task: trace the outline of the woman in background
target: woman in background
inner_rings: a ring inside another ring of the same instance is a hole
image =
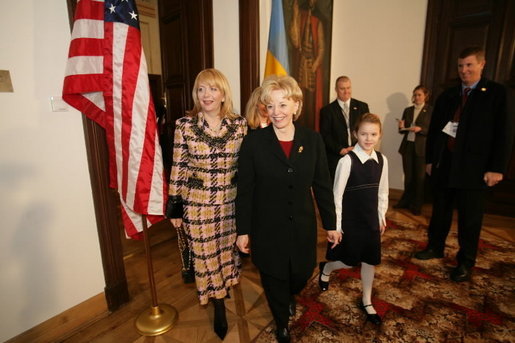
[[[406,108],[403,113],[402,118],[399,122],[399,133],[404,135],[398,152],[402,155],[404,178],[404,192],[399,202],[393,207],[410,209],[414,215],[420,215],[424,199],[425,161],[425,153],[426,139],[432,113],[432,107],[427,104],[429,97],[429,90],[420,84],[413,91],[412,101],[414,105]]]
[[[267,111],[265,105],[261,102],[260,98],[261,94],[261,87],[257,87],[252,93],[246,105],[245,112],[245,116],[250,129],[253,130],[266,127],[268,126],[270,122]]]
[[[183,225],[187,236],[195,273],[195,280],[201,305],[206,305],[211,298],[214,305],[214,330],[222,340],[225,336],[228,328],[224,302],[230,287],[238,283],[241,265],[235,244],[236,239],[235,210],[237,160],[241,143],[247,132],[247,124],[245,118],[233,113],[231,93],[227,79],[221,72],[215,69],[207,69],[200,72],[195,81],[192,93],[194,104],[194,108],[176,122],[167,216],[175,227]]]

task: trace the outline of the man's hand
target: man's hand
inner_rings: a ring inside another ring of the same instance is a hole
[[[492,172],[486,172],[484,175],[484,180],[487,185],[487,186],[491,187],[496,185],[498,183],[503,180],[503,175],[502,173]]]
[[[237,237],[236,244],[238,248],[241,252],[249,254],[250,253],[249,240],[249,235],[241,235]]]
[[[422,129],[422,128],[418,126],[414,126],[410,128],[410,132],[411,131],[415,133],[417,133],[421,131]]]
[[[331,246],[331,250],[333,248],[341,242],[342,237],[342,233],[335,230],[328,230],[327,233],[327,238],[328,242],[333,243]]]
[[[426,164],[426,171],[427,175],[431,176],[432,170],[432,164]]]
[[[344,156],[345,155],[349,153],[349,152],[353,150],[353,148],[355,147],[351,146],[347,148],[342,148],[340,151],[340,155]]]

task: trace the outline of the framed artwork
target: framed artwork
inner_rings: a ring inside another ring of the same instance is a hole
[[[302,125],[319,131],[319,111],[329,101],[330,85],[330,59],[331,55],[333,0],[283,0],[283,8],[287,37],[290,71],[290,75],[296,79],[303,92],[304,100],[302,113],[297,121]]]

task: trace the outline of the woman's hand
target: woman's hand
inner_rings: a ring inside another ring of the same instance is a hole
[[[398,120],[398,128],[400,129],[404,129],[404,120]]]
[[[332,249],[341,242],[342,237],[342,233],[337,231],[338,230],[328,230],[327,233],[327,238],[328,242],[333,243],[331,246],[331,250]]]
[[[410,132],[411,131],[415,133],[417,133],[421,131],[422,129],[422,128],[418,126],[414,126],[410,128]]]
[[[182,223],[182,218],[174,218],[170,219],[171,223],[174,228],[178,228],[181,227]]]
[[[240,235],[237,237],[236,244],[238,248],[241,252],[249,254],[250,253],[249,240],[249,235]]]

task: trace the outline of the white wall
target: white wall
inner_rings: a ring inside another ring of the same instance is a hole
[[[214,67],[222,72],[227,78],[231,88],[233,99],[234,111],[241,114],[241,108],[245,106],[240,104],[240,65],[239,61],[240,57],[239,52],[239,23],[238,19],[239,15],[238,4],[238,0],[215,0],[213,4],[214,40]]]
[[[104,283],[85,149],[84,137],[80,115],[77,111],[51,112],[49,97],[60,95],[70,34],[65,0],[26,1],[1,1],[0,6],[0,69],[10,71],[14,89],[14,93],[0,93],[0,217],[2,221],[0,232],[0,341],[4,341],[103,291]]]
[[[331,89],[333,89],[336,78],[341,75],[347,75],[352,79],[353,97],[368,103],[371,111],[382,117],[384,134],[381,144],[381,150],[389,159],[390,188],[403,189],[403,175],[401,158],[397,151],[402,136],[397,133],[395,118],[401,117],[404,108],[411,104],[410,102],[412,89],[418,84],[420,77],[427,6],[427,0],[334,0],[331,63]],[[260,0],[260,26],[261,76],[264,72],[264,61],[267,45],[271,0]],[[329,101],[335,100],[336,94],[332,91]]]
[[[342,1],[334,0],[331,69],[331,86],[339,75],[347,75],[352,79],[353,97],[368,103],[371,112],[379,115],[383,121],[383,137],[380,150],[386,155],[389,161],[389,174],[390,188],[403,189],[403,177],[401,156],[397,151],[401,141],[401,135],[397,133],[397,124],[394,118],[400,118],[405,107],[409,106],[413,88],[419,83],[421,68],[427,6],[427,0],[362,0]],[[336,96],[333,91],[331,101]]]

